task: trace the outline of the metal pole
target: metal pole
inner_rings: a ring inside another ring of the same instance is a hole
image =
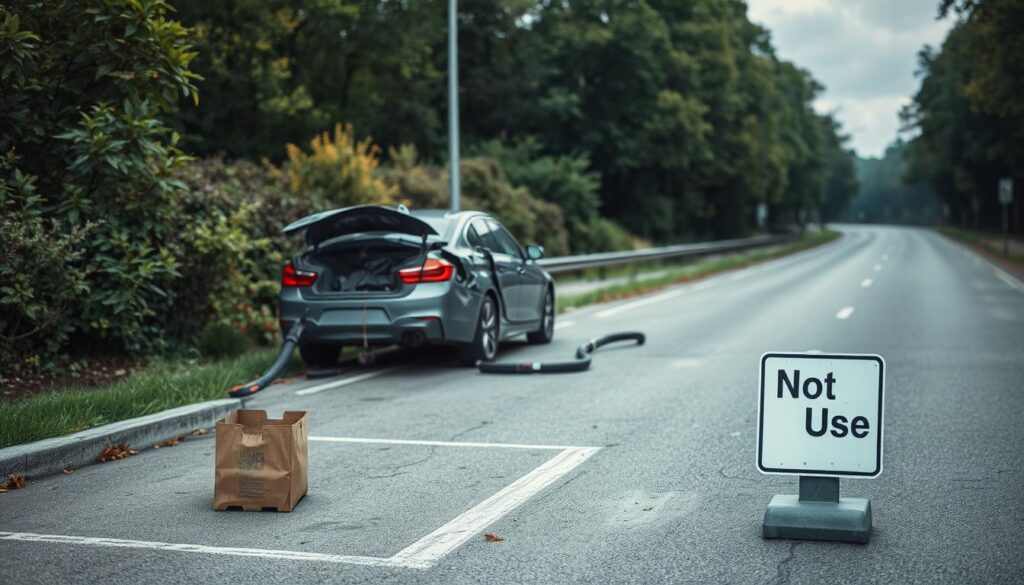
[[[1003,211],[1003,233],[1004,237],[1003,248],[1003,253],[1004,257],[1009,257],[1008,243],[1009,221],[1009,216],[1008,212],[1009,206],[1006,202],[1002,205]]]
[[[449,0],[448,7],[448,38],[449,42],[448,53],[448,76],[449,84],[448,88],[449,100],[449,153],[450,171],[449,190],[451,211],[456,212],[460,210],[460,176],[459,153],[459,110],[458,87],[457,0]]]

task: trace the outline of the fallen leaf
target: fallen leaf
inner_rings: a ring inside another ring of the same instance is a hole
[[[499,542],[504,540],[504,538],[492,533],[484,533],[484,539],[488,542]]]
[[[73,466],[69,466],[65,468],[64,467],[63,472],[65,474],[69,474],[74,472],[78,469],[77,468]]]
[[[131,449],[129,443],[121,443],[123,444],[114,445],[108,444],[101,452],[97,458],[97,462],[107,462],[115,460],[119,460],[137,454],[137,450]]]
[[[7,480],[0,484],[0,493],[4,493],[13,490],[23,488],[27,483],[27,477],[23,475],[10,475]]]
[[[192,435],[197,436],[199,436],[207,434],[209,432],[205,429],[201,428],[196,428],[192,433]]]
[[[169,439],[159,444],[155,445],[155,448],[167,447],[171,447],[176,446],[182,442],[185,438],[185,436],[180,436],[178,437]]]

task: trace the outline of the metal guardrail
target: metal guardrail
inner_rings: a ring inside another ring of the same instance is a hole
[[[703,256],[713,254],[737,251],[783,243],[792,240],[796,235],[790,234],[756,236],[749,238],[706,242],[640,249],[636,250],[547,258],[539,259],[538,264],[550,273],[554,274],[592,268],[598,268],[645,261]]]

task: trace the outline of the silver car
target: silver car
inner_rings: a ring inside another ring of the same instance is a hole
[[[299,343],[302,359],[313,368],[334,365],[343,345],[374,346],[397,344],[414,347],[425,343],[458,344],[462,362],[469,364],[495,359],[500,342],[524,334],[530,343],[549,343],[554,334],[555,300],[552,278],[535,262],[544,255],[541,246],[521,246],[497,220],[484,213],[470,211],[454,213],[436,210],[410,212],[381,206],[356,206],[314,214],[288,225],[284,231],[289,234],[305,231],[306,248],[283,269],[280,314],[282,332],[303,316],[307,321]]]

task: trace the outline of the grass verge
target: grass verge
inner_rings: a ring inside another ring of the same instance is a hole
[[[1024,268],[1024,254],[1017,253],[1011,248],[1008,256],[1003,256],[1002,234],[993,234],[952,227],[941,227],[936,230],[953,239],[969,245],[986,253],[991,258],[1011,263],[1019,268]]]
[[[155,365],[144,371],[135,373],[120,382],[101,389],[73,389],[54,391],[7,403],[0,403],[0,448],[71,433],[188,404],[226,397],[227,390],[232,386],[255,378],[273,363],[277,350],[259,350],[238,357],[210,363],[173,362]]]
[[[840,233],[832,230],[826,230],[818,232],[808,232],[797,240],[777,246],[699,260],[676,268],[668,268],[666,274],[659,277],[612,285],[578,295],[557,298],[558,313],[596,303],[611,301],[652,292],[673,284],[683,283],[726,271],[742,268],[763,261],[788,255],[826,243],[839,237]]]

